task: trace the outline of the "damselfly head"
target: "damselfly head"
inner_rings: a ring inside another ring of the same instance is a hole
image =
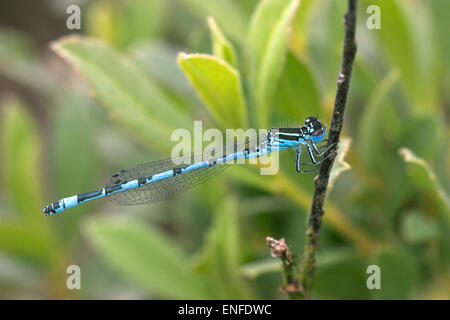
[[[312,116],[305,119],[305,127],[307,128],[308,132],[311,136],[317,137],[322,136],[325,132],[326,131],[324,126],[321,123],[317,117]]]

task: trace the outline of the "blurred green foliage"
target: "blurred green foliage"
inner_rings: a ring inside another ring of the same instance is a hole
[[[97,0],[82,3],[82,33],[53,41],[42,50],[32,41],[33,35],[11,26],[0,28],[0,73],[11,85],[0,93],[0,298],[283,298],[279,261],[271,258],[264,241],[266,236],[283,237],[294,253],[302,254],[307,215],[312,195],[313,174],[295,175],[292,153],[280,155],[280,173],[262,177],[254,167],[238,166],[210,181],[167,202],[137,207],[113,207],[104,199],[78,207],[60,216],[43,217],[40,207],[56,199],[100,187],[103,178],[123,167],[167,157],[172,147],[171,132],[178,127],[192,129],[193,120],[204,120],[207,127],[238,128],[299,125],[306,116],[318,115],[325,120],[331,116],[342,45],[345,1],[323,0],[244,0],[133,0]],[[357,33],[358,48],[343,132],[353,142],[341,156],[352,168],[335,177],[327,201],[312,297],[364,299],[450,298],[450,255],[449,154],[450,56],[448,0],[380,1],[360,0]],[[66,267],[74,263],[82,268],[82,291],[66,290]],[[367,269],[372,263],[381,266],[381,290],[366,289]],[[381,30],[368,30],[366,8],[373,3],[381,7]],[[56,0],[42,6],[42,10],[55,10],[65,20],[66,14]]]

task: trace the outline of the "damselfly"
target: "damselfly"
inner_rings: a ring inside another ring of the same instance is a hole
[[[188,156],[147,163],[127,169],[123,169],[115,173],[108,179],[107,186],[97,190],[64,198],[43,208],[43,213],[49,216],[88,201],[104,197],[108,197],[113,203],[120,205],[134,205],[160,201],[192,187],[219,173],[224,169],[228,167],[230,162],[240,159],[253,159],[268,155],[273,152],[288,149],[294,149],[296,153],[295,163],[297,172],[304,172],[317,171],[313,169],[302,170],[301,165],[318,165],[333,153],[324,154],[334,146],[330,146],[321,152],[316,144],[325,140],[326,129],[316,117],[307,117],[302,127],[290,128],[273,128],[267,131],[255,141],[248,140],[243,148],[233,148],[234,152],[230,153],[214,154],[205,159],[203,153],[193,153]],[[301,145],[306,147],[312,163],[301,163]],[[316,160],[314,155],[319,156],[325,155],[320,160]]]

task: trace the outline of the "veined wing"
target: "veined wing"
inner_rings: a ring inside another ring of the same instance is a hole
[[[230,165],[227,164],[217,164],[215,165],[179,174],[132,189],[112,194],[108,197],[114,204],[123,205],[132,205],[149,203],[164,200],[193,187],[220,173]],[[132,180],[149,177],[171,170],[185,168],[187,164],[192,164],[201,162],[204,160],[210,160],[227,155],[227,151],[234,150],[231,152],[241,151],[242,148],[251,148],[257,145],[263,144],[266,140],[266,135],[264,134],[257,137],[252,137],[247,139],[243,146],[236,146],[235,143],[227,145],[220,149],[216,149],[217,153],[212,152],[205,158],[204,152],[193,153],[187,156],[167,159],[143,164],[116,172],[107,181],[107,186],[116,186]]]

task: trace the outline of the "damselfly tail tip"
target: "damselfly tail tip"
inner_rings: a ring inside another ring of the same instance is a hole
[[[54,211],[53,207],[51,206],[53,205],[50,205],[43,207],[43,213],[46,217],[47,216],[51,215]]]

